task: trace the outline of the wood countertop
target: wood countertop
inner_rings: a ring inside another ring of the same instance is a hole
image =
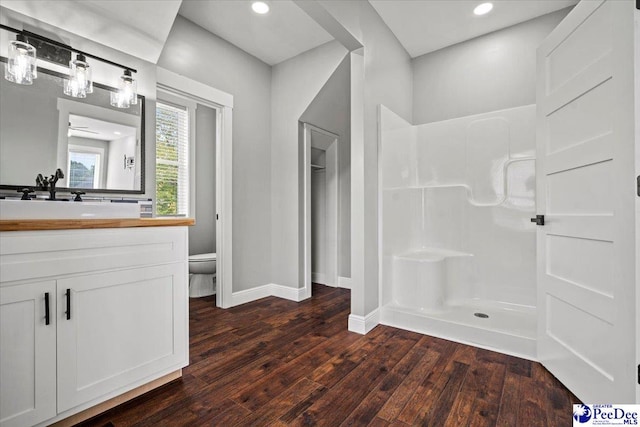
[[[195,224],[195,220],[192,218],[110,218],[106,219],[4,219],[0,220],[0,231],[22,231],[45,230],[84,229],[109,228],[153,227],[170,226],[190,226]]]

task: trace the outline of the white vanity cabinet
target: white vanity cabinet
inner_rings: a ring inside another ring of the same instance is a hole
[[[62,419],[180,369],[188,364],[187,227],[148,227],[142,228],[0,232],[0,427],[45,424]],[[49,325],[45,318],[45,293],[49,302]]]

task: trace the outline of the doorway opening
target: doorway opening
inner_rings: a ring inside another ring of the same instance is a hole
[[[312,282],[334,287],[338,287],[339,231],[338,142],[338,135],[308,123],[303,123],[304,141],[303,153],[304,159],[304,292],[304,298],[311,297]]]
[[[232,180],[232,154],[231,139],[233,96],[198,82],[158,67],[158,86],[159,100],[188,108],[190,112],[188,122],[185,126],[189,129],[189,148],[187,157],[188,169],[186,183],[188,199],[188,216],[196,218],[196,226],[191,227],[189,255],[210,255],[214,252],[216,306],[223,308],[229,307],[232,293],[232,220],[231,214]]]

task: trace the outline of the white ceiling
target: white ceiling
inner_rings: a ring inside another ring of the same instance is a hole
[[[60,0],[52,1],[30,0],[2,0],[3,7],[156,64],[161,53],[177,13],[271,65],[278,63],[332,40],[331,36],[291,0],[269,0],[271,10],[265,16],[252,12],[249,0]],[[478,17],[473,14],[473,8],[484,0],[370,0],[371,3],[411,56],[414,57],[576,4],[578,0],[493,0],[494,8],[489,14]]]
[[[579,0],[478,0],[473,1],[463,0],[369,0],[380,16],[413,58],[509,26],[576,4]],[[479,4],[492,1],[494,5],[492,12],[482,16],[474,16],[473,9]]]
[[[274,65],[334,39],[291,0],[280,0],[268,2],[271,10],[265,15],[258,15],[251,10],[251,1],[241,0],[219,0],[213,1],[191,0],[183,0],[179,14],[263,61],[270,65]]]
[[[69,115],[69,123],[70,127],[68,135],[77,137],[107,141],[115,140],[129,136],[135,136],[137,131],[135,127],[128,126],[77,115]]]
[[[60,0],[52,1],[30,0],[2,0],[1,6],[19,13],[65,30],[69,32],[153,63],[157,62],[179,9],[181,0],[147,0],[141,1],[119,0]]]

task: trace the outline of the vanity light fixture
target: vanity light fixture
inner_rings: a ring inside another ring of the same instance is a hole
[[[137,104],[137,82],[132,77],[130,69],[125,69],[123,74],[120,78],[117,92],[111,92],[110,101],[111,105],[120,108],[129,108],[129,106]]]
[[[12,82],[23,85],[31,85],[37,77],[36,56],[36,50],[28,41],[24,34],[17,34],[16,40],[10,42],[8,48],[8,58],[5,67],[5,79]]]
[[[120,78],[118,92],[111,92],[111,104],[119,108],[127,108],[138,103],[136,82],[131,75],[137,71],[130,67],[81,51],[70,46],[25,30],[19,30],[0,23],[0,29],[12,32],[17,34],[16,40],[10,42],[8,50],[8,57],[5,69],[5,79],[20,84],[32,84],[37,75],[37,68],[36,63],[37,49],[28,42],[38,43],[39,49],[43,46],[56,50],[68,53],[62,64],[66,63],[69,54],[76,53],[76,59],[69,61],[69,78],[65,80],[63,90],[64,94],[73,97],[84,98],[93,92],[93,84],[90,67],[86,58],[94,59],[115,67],[125,69],[124,73]],[[42,59],[60,64],[61,54],[56,55],[56,60],[46,54],[39,57]]]
[[[91,77],[91,69],[84,54],[78,54],[75,60],[71,60],[69,64],[69,78],[64,80],[64,94],[70,96],[78,98],[85,98],[87,94],[93,93],[93,83]]]
[[[489,2],[485,3],[483,3],[476,6],[474,10],[474,14],[479,16],[484,15],[491,11],[493,8],[493,4]]]
[[[258,14],[265,14],[269,12],[270,8],[268,4],[262,1],[254,1],[251,6],[253,11]]]

